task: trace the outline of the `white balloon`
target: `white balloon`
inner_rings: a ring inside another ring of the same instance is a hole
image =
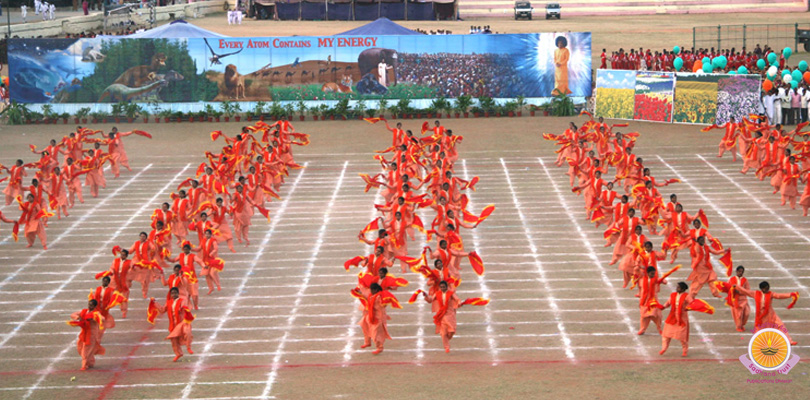
[[[789,74],[785,74],[782,79],[785,84],[789,84],[792,80],[792,76]]]
[[[767,73],[772,76],[775,76],[777,72],[777,68],[776,66],[772,66],[768,69]]]

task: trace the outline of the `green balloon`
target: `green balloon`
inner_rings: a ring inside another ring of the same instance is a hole
[[[747,74],[748,72],[747,68],[744,66],[740,66],[737,71],[738,74]]]
[[[777,59],[777,55],[773,52],[768,54],[767,59],[770,64],[774,64],[774,63]]]
[[[805,61],[803,60],[799,62],[798,67],[801,72],[805,72],[808,68],[808,63]]]
[[[789,47],[785,47],[787,48],[784,48],[782,53],[784,57],[786,60],[789,59],[792,54],[792,49]]]
[[[767,65],[766,61],[763,59],[759,59],[756,64],[759,69],[761,70],[765,69],[765,68]]]
[[[712,64],[710,63],[704,63],[702,68],[705,73],[712,73],[713,69]]]
[[[788,69],[784,69],[781,71],[781,75],[784,76],[790,74],[790,71]]]
[[[798,82],[794,80],[790,82],[791,87],[794,89],[796,89],[798,86]]]
[[[684,62],[682,58],[680,57],[678,57],[673,60],[673,66],[675,67],[676,71],[680,71],[682,69]]]
[[[675,45],[673,49],[673,53],[677,55],[679,54],[681,50],[679,46]]]
[[[800,82],[802,79],[802,72],[797,69],[793,71],[792,71],[791,75],[793,79],[793,81]]]

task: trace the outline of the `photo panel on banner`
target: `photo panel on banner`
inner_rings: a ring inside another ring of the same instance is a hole
[[[11,39],[9,46],[10,94],[12,100],[23,103],[113,103],[121,101],[152,103],[227,101],[282,101],[352,99],[426,99],[440,97],[454,98],[464,94],[475,97],[512,98],[547,98],[558,92],[580,97],[591,96],[591,34],[578,32],[497,35],[450,35],[362,36],[157,39],[130,39],[118,37],[100,37],[89,39]]]
[[[675,82],[675,73],[647,71],[640,71],[636,74],[634,98],[634,120],[639,120],[659,122],[672,122],[672,106],[674,94]]]
[[[636,71],[620,70],[612,70],[598,69],[597,74],[595,113],[596,116],[612,119],[624,119],[628,120],[633,119],[634,111],[636,76]]]

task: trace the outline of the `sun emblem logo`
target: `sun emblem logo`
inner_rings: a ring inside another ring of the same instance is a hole
[[[767,371],[771,371],[779,369],[790,359],[791,349],[789,341],[784,333],[776,329],[770,328],[759,330],[754,334],[749,343],[748,350],[749,359],[753,361],[760,369]]]

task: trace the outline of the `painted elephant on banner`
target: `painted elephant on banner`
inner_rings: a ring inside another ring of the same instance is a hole
[[[364,76],[369,73],[374,74],[379,77],[381,75],[377,72],[383,70],[391,70],[393,78],[389,85],[397,85],[397,73],[398,55],[396,50],[380,48],[370,48],[361,52],[358,57],[358,67],[360,71],[360,77]],[[389,86],[386,81],[388,79],[382,78],[380,83],[385,86]]]

